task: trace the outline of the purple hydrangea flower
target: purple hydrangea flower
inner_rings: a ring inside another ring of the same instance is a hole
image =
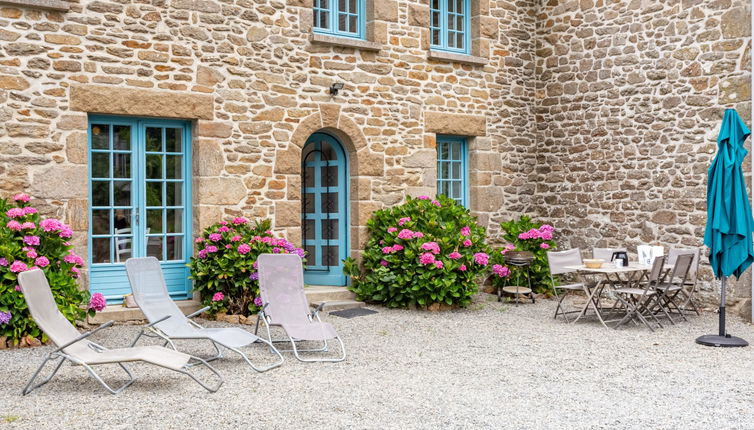
[[[263,304],[263,302],[261,296],[257,296],[254,300],[254,304],[257,306],[261,307]]]
[[[102,293],[93,293],[90,299],[89,305],[89,309],[93,309],[98,312],[103,310],[106,306],[106,301]]]
[[[12,315],[11,312],[6,312],[0,311],[0,324],[5,325],[9,323]]]
[[[258,272],[252,272],[249,278],[254,281],[258,280],[259,278],[259,276]]]

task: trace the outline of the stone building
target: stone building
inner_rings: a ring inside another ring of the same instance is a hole
[[[91,285],[115,300],[125,290],[120,261],[131,255],[156,255],[164,260],[175,298],[191,295],[183,280],[192,234],[228,215],[272,219],[275,228],[316,255],[308,280],[336,285],[344,282],[336,261],[357,252],[365,238],[365,222],[374,210],[401,202],[406,195],[449,193],[469,207],[496,237],[500,222],[524,213],[552,220],[563,231],[562,242],[580,246],[650,243],[699,246],[704,222],[704,179],[723,105],[736,105],[748,120],[751,111],[750,6],[742,0],[582,1],[465,0],[151,0],[0,0],[0,192],[7,195],[26,189],[47,214],[62,217],[73,226],[79,254],[88,256]],[[734,297],[751,297],[745,286]]]

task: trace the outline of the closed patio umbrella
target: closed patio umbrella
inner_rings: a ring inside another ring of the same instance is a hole
[[[704,242],[710,249],[709,260],[715,277],[721,279],[721,294],[718,335],[705,335],[696,339],[697,343],[710,346],[748,346],[747,342],[740,338],[727,335],[725,328],[725,286],[727,277],[735,275],[738,279],[754,261],[754,250],[752,246],[752,233],[754,222],[741,166],[747,151],[742,144],[751,133],[734,109],[726,109],[718,139],[718,151],[709,169],[707,195],[707,221]]]

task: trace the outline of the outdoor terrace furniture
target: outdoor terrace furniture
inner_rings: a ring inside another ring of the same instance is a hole
[[[559,275],[576,274],[578,271],[568,266],[580,266],[583,264],[580,248],[574,248],[568,250],[555,252],[550,250],[547,253],[548,262],[552,287],[557,301],[557,305],[554,318],[561,314],[568,323],[568,314],[580,312],[577,310],[566,311],[564,307],[564,300],[568,294],[580,291],[588,292],[583,283],[568,283],[557,285],[555,283],[554,275]],[[560,296],[557,290],[562,290]]]
[[[616,329],[629,321],[633,321],[638,320],[644,324],[652,331],[654,331],[646,317],[651,316],[658,325],[662,326],[652,310],[657,302],[657,298],[658,294],[657,289],[663,275],[665,260],[665,256],[655,257],[653,262],[648,281],[642,284],[617,288],[613,290],[618,300],[623,306],[626,313],[624,317],[615,325]]]
[[[283,356],[270,342],[240,328],[205,328],[190,319],[206,311],[210,307],[206,307],[186,316],[169,296],[159,261],[154,257],[128,259],[125,264],[134,299],[150,322],[134,341],[132,345],[136,344],[142,335],[161,338],[175,350],[174,340],[207,340],[211,342],[217,354],[207,360],[211,361],[223,357],[222,347],[237,353],[256,371],[263,372],[279,366],[284,362]],[[257,342],[266,344],[272,352],[278,356],[279,360],[271,365],[259,367],[252,363],[244,352],[239,349]]]
[[[680,307],[687,297],[682,294],[685,292],[686,284],[695,255],[691,253],[684,253],[676,256],[674,264],[669,277],[663,277],[668,282],[660,282],[656,287],[658,295],[656,306],[657,312],[662,311],[672,324],[675,324],[670,314],[675,308],[685,321],[687,320]]]
[[[44,273],[38,269],[19,273],[18,281],[34,321],[57,347],[46,356],[23,390],[24,396],[50,381],[66,361],[84,367],[106,390],[115,395],[132,384],[136,379],[124,363],[129,362],[141,361],[149,363],[187,375],[210,392],[216,392],[224,381],[218,372],[204,360],[159,346],[149,346],[108,349],[87,339],[92,335],[112,325],[113,321],[103,324],[96,329],[82,334],[59,311]],[[118,388],[112,388],[96,373],[92,365],[116,364],[124,370],[129,379]],[[190,372],[193,365],[204,365],[212,372],[219,382],[212,386],[207,385]],[[49,361],[53,361],[55,367],[51,374],[40,382],[35,384],[35,380]]]
[[[610,262],[614,253],[617,252],[627,252],[627,248],[593,248],[592,255],[594,259],[601,259],[606,262]]]
[[[674,248],[669,249],[667,264],[674,265],[678,255],[687,254],[693,254],[694,257],[686,281],[685,281],[683,290],[679,291],[679,296],[684,300],[680,303],[679,307],[681,311],[686,311],[690,309],[699,315],[698,307],[694,301],[694,297],[698,280],[698,270],[700,254],[699,248],[690,248],[686,249]]]
[[[343,361],[346,356],[345,346],[332,325],[320,320],[319,313],[324,303],[310,313],[308,302],[304,292],[303,269],[301,258],[294,254],[262,254],[257,258],[261,298],[264,303],[257,322],[257,331],[259,326],[259,319],[263,320],[266,324],[268,338],[270,342],[291,342],[292,349],[287,351],[292,351],[298,360],[306,362],[334,362]],[[327,352],[329,339],[335,339],[340,343],[341,355],[335,358],[324,357],[304,358],[298,353],[303,352]],[[270,331],[270,326],[280,326],[285,332],[288,339],[273,340]],[[313,349],[300,349],[296,344],[302,341],[322,342],[322,347]]]

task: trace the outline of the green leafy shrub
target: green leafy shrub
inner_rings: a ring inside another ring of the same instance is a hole
[[[382,303],[389,307],[428,306],[435,303],[464,306],[470,303],[470,297],[478,290],[477,277],[487,270],[488,259],[485,228],[479,225],[466,208],[443,195],[432,201],[426,195],[413,199],[408,197],[405,204],[393,208],[376,211],[367,223],[369,238],[362,256],[362,268],[351,257],[345,260],[345,272],[352,277],[351,289],[360,300]]]
[[[244,218],[238,217],[229,222],[223,221],[206,228],[195,241],[197,248],[196,256],[191,258],[189,264],[191,274],[190,278],[194,280],[194,289],[199,292],[203,304],[210,307],[209,314],[221,312],[246,316],[257,313],[261,308],[262,303],[259,294],[258,274],[256,260],[261,253],[294,253],[304,258],[305,252],[284,239],[274,238],[270,230],[271,220],[258,221],[253,223]]]
[[[90,300],[89,293],[78,286],[79,269],[84,263],[83,259],[74,253],[68,241],[73,233],[70,227],[53,218],[42,219],[36,209],[28,205],[30,198],[24,194],[16,194],[11,204],[5,199],[0,199],[0,338],[6,337],[12,345],[18,345],[24,338],[29,345],[31,339],[41,339],[42,343],[48,340],[32,319],[18,283],[18,274],[24,271],[39,268],[44,272],[48,280],[56,302],[63,315],[71,322],[83,320],[88,313],[93,316],[95,312],[105,307],[105,300],[101,294],[95,293]]]
[[[508,277],[512,276],[521,280],[521,284],[525,286],[526,268],[506,267],[505,258],[506,254],[511,251],[528,251],[534,255],[534,259],[529,269],[530,271],[532,289],[537,293],[547,293],[551,292],[548,262],[546,252],[557,248],[554,239],[554,228],[548,224],[534,223],[529,216],[521,216],[519,219],[501,223],[504,239],[509,242],[506,246],[494,250],[491,259],[493,265],[504,267],[511,270],[493,270],[492,282],[494,286],[501,286],[506,283]],[[522,273],[516,273],[519,269]]]

